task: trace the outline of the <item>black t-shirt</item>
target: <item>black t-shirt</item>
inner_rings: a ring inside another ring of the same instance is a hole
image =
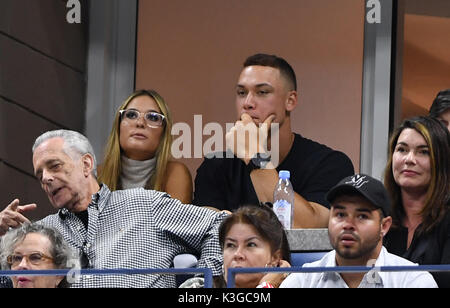
[[[427,265],[450,264],[450,210],[441,222],[428,233],[423,234],[419,236],[416,231],[408,249],[407,250],[408,229],[402,226],[398,227],[391,227],[384,239],[384,245],[390,253],[400,256],[420,265]],[[450,288],[450,272],[431,272],[440,288]]]
[[[282,170],[289,170],[294,191],[310,202],[315,202],[330,207],[325,198],[326,193],[343,178],[354,174],[354,169],[351,161],[344,153],[333,150],[326,146],[305,138],[296,133],[293,145],[284,161],[277,167],[277,171]],[[244,204],[258,204],[259,202],[248,171],[244,162],[236,157],[232,158],[219,158],[207,156],[197,171],[193,204],[204,206],[211,206],[221,210],[233,210]],[[224,153],[221,153],[222,157],[226,157]]]

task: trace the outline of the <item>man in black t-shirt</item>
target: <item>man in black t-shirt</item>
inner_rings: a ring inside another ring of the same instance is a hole
[[[329,205],[325,198],[325,193],[343,178],[354,173],[353,165],[347,156],[292,132],[290,113],[296,108],[298,99],[295,73],[290,65],[283,59],[273,55],[257,54],[248,58],[245,62],[236,87],[236,107],[240,119],[226,135],[227,146],[231,154],[218,153],[207,156],[197,171],[195,182],[194,204],[214,207],[221,210],[232,210],[244,204],[253,204],[261,202],[273,202],[273,192],[278,180],[278,170],[289,170],[295,193],[293,228],[309,228],[326,227],[328,222]],[[239,138],[247,133],[248,138]],[[278,136],[276,140],[271,135]]]

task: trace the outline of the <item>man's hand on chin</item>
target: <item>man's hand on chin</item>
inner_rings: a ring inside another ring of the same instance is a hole
[[[271,115],[262,123],[258,126],[247,113],[243,113],[240,120],[235,123],[235,124],[226,135],[226,142],[227,148],[231,150],[237,157],[241,159],[247,164],[249,163],[250,159],[254,157],[257,153],[267,153],[267,143],[270,126],[276,115]]]

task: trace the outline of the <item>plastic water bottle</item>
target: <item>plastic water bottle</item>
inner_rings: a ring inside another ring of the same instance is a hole
[[[282,169],[279,173],[279,180],[277,185],[274,191],[274,197],[273,210],[284,227],[286,229],[291,229],[293,220],[294,198],[294,191],[292,185],[290,181],[290,172]]]

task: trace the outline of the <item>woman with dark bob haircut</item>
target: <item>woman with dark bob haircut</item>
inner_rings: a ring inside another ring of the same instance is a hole
[[[226,283],[228,268],[239,267],[289,267],[291,262],[290,253],[290,248],[284,228],[272,210],[266,205],[258,206],[248,205],[239,208],[231,215],[223,221],[219,229],[219,242],[223,251],[224,262],[223,285]],[[278,286],[286,276],[285,274],[272,274],[270,279],[266,278],[265,273],[258,273],[254,274],[247,274],[235,275],[236,287],[241,287],[254,288],[266,281]],[[279,280],[275,284],[273,280]]]
[[[239,208],[229,216],[224,219],[219,229],[219,241],[222,248],[224,261],[223,268],[223,275],[219,277],[215,277],[214,284],[214,288],[225,288],[228,268],[239,267],[290,267],[290,249],[285,231],[282,225],[272,210],[268,205],[254,206],[256,205],[246,205]],[[235,276],[236,288],[278,287],[287,275],[283,273],[274,273],[270,274],[258,273],[253,274],[240,274]],[[203,278],[191,278],[182,284],[180,288],[196,288],[203,287]]]
[[[437,119],[422,116],[407,119],[397,128],[390,139],[388,160],[385,172],[384,183],[392,199],[392,212],[393,224],[385,239],[385,245],[389,252],[396,254],[419,264],[450,264],[450,193],[449,189],[450,181],[450,134],[444,125]],[[433,272],[433,276],[440,287],[450,287],[450,277],[448,273],[441,273]]]

